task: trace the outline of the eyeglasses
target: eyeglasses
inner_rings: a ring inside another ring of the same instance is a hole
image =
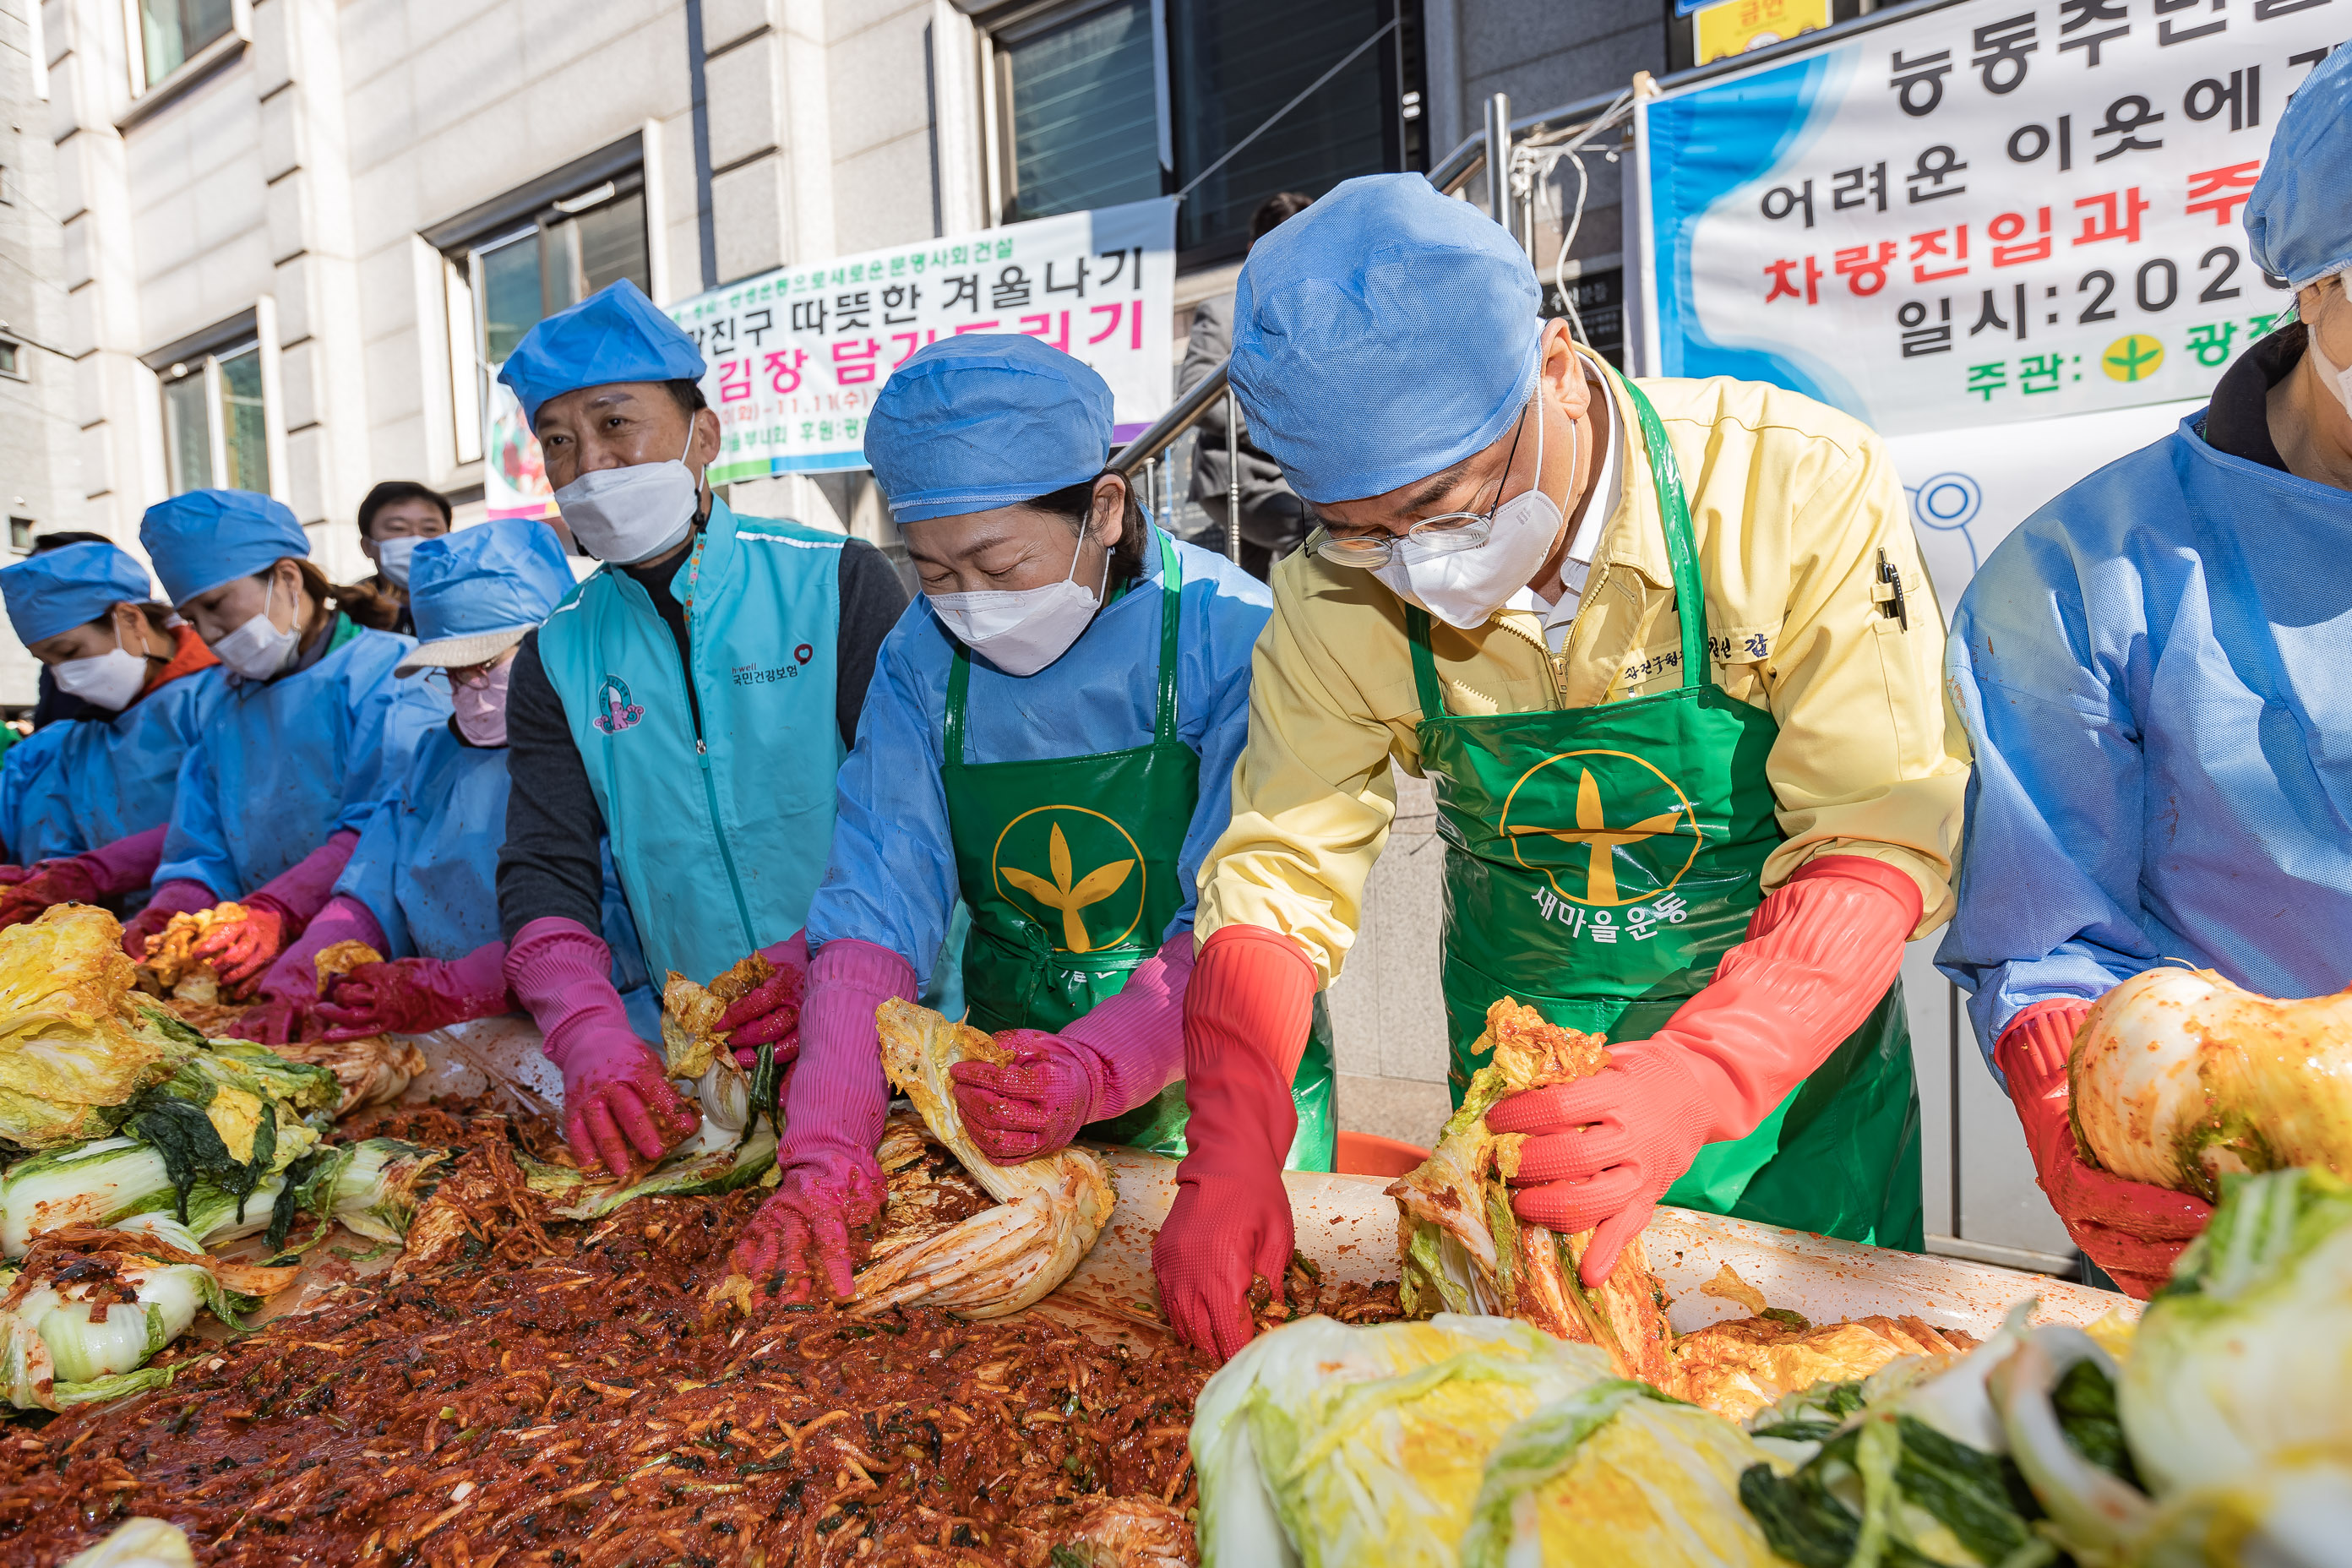
[[[491,683],[496,662],[467,667],[444,667],[427,670],[425,679],[429,684],[436,684],[448,690],[460,687],[471,689],[486,689]]]
[[[1308,547],[1331,563],[1363,570],[1377,570],[1396,558],[1400,547],[1410,547],[1408,561],[1431,559],[1477,549],[1489,539],[1525,422],[1525,410],[1516,426],[1501,474],[1496,478],[1495,500],[1485,511],[1460,510],[1443,513],[1415,521],[1403,535],[1336,536],[1321,524],[1309,535]]]

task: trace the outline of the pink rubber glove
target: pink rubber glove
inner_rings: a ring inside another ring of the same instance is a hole
[[[222,901],[217,894],[205,885],[193,879],[176,879],[159,885],[144,908],[125,926],[121,945],[125,952],[138,962],[148,958],[147,942],[161,932],[175,914],[200,912]]]
[[[749,1070],[756,1065],[759,1046],[775,1045],[775,1060],[789,1063],[799,1049],[799,1019],[810,962],[804,930],[760,952],[776,969],[769,979],[733,1004],[721,1016],[715,1027],[727,1034],[739,1065]]]
[[[1181,1340],[1227,1359],[1254,1337],[1245,1300],[1254,1277],[1265,1279],[1278,1302],[1294,1245],[1294,1224],[1281,1170],[1297,1127],[1289,1085],[1307,1041],[1318,976],[1314,966],[1296,940],[1265,927],[1224,926],[1202,942],[1182,1003],[1183,1064],[1188,1105],[1187,1153],[1178,1168],[1178,1194],[1153,1246],[1153,1266],[1165,1314]]]
[[[244,920],[216,926],[191,949],[191,956],[206,962],[231,994],[250,994],[291,939],[301,934],[330,900],[333,888],[359,839],[358,832],[347,830],[332,835],[324,845],[256,891],[237,900],[247,912]]]
[[[134,891],[150,884],[160,863],[167,826],[161,825],[74,857],[43,861],[0,896],[0,929],[32,919],[51,904],[69,902],[92,903],[104,897]]]
[[[2213,1210],[2199,1197],[2123,1178],[2094,1168],[2080,1154],[2070,1118],[2068,1065],[2073,1041],[2091,1005],[2077,997],[2034,1003],[2015,1016],[1998,1041],[1993,1058],[2005,1077],[2042,1188],[2077,1246],[2129,1295],[2145,1300],[2166,1282],[2179,1254],[2206,1227]]]
[[[331,980],[328,991],[312,1011],[327,1026],[323,1038],[338,1042],[385,1033],[417,1034],[468,1020],[503,1014],[513,1007],[504,977],[505,944],[491,942],[452,962],[415,956],[386,963],[361,965]]]
[[[321,1038],[327,1025],[312,1012],[317,997],[316,954],[339,942],[355,941],[381,952],[388,942],[373,915],[360,900],[338,895],[310,921],[301,935],[273,963],[259,984],[260,1004],[242,1016],[232,1031],[236,1037],[273,1045]]]
[[[1593,1077],[1507,1097],[1486,1119],[1492,1131],[1529,1134],[1521,1150],[1514,1206],[1520,1218],[1563,1234],[1596,1230],[1580,1269],[1588,1288],[1606,1281],[1623,1246],[1643,1229],[1660,1196],[1688,1169],[1703,1144],[1746,1136],[1860,1025],[1891,986],[1922,905],[1916,882],[1892,866],[1863,857],[1824,855],[1807,863],[1758,907],[1745,942],[1723,955],[1715,980],[1679,1008],[1654,1037],[1611,1047],[1611,1064]]]
[[[821,946],[810,966],[808,990],[800,1012],[801,1050],[785,1094],[785,1128],[778,1153],[779,1184],[748,1225],[733,1248],[731,1268],[790,1302],[808,1301],[819,1286],[836,1302],[852,1295],[855,1263],[852,1233],[878,1218],[885,1186],[875,1153],[886,1119],[889,1089],[881,1068],[876,1011],[887,999],[914,1000],[918,980],[908,962],[878,944],[838,938]]]
[[[1195,940],[1189,930],[1171,940],[1132,973],[1119,993],[1099,1004],[1059,1034],[1026,1029],[1004,1031],[996,1041],[1015,1053],[1009,1064],[961,1061],[950,1068],[952,1089],[968,1132],[982,1153],[998,1164],[1016,1164],[1066,1147],[1087,1122],[1116,1117],[1144,1104],[1181,1075],[1183,1067],[1183,996],[1194,965]]]
[[[611,954],[603,939],[579,923],[561,917],[541,917],[522,927],[505,959],[507,985],[542,1029],[544,1053],[563,1073],[566,1139],[581,1167],[626,1176],[641,1164],[653,1163],[699,1130],[700,1117],[668,1082],[652,1048],[628,1027],[625,1008],[610,980]]]

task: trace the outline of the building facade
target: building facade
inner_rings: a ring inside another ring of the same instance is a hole
[[[34,535],[83,527],[78,474],[75,364],[62,346],[68,334],[59,200],[56,184],[40,32],[41,15],[34,0],[0,0],[0,503],[5,510],[0,563],[28,552]],[[37,668],[15,639],[0,630],[0,708],[23,708],[34,701]]]

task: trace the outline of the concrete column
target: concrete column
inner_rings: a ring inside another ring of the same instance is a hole
[[[365,352],[352,223],[342,76],[333,0],[258,0],[252,5],[254,89],[262,115],[262,146],[284,434],[283,497],[307,527],[352,518],[373,477],[370,470]],[[365,573],[354,534],[339,528],[322,536],[320,565],[342,581]]]
[[[155,379],[137,359],[141,340],[125,151],[115,124],[131,107],[123,9],[99,0],[51,0],[43,33],[50,56],[49,130],[55,150],[57,210],[61,220],[67,305],[60,345],[74,356],[73,418],[79,431],[78,456],[84,505],[83,524],[125,542],[134,540],[140,513],[163,492],[160,403]]]

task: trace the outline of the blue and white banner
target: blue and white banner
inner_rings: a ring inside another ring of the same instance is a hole
[[[1770,380],[1843,408],[1891,437],[2204,397],[2231,360],[2287,310],[2292,295],[2245,260],[2241,217],[2288,94],[2352,27],[2352,0],[1969,0],[1862,34],[1798,60],[1737,73],[1643,103],[1637,118],[1644,368],[1660,374]]]

